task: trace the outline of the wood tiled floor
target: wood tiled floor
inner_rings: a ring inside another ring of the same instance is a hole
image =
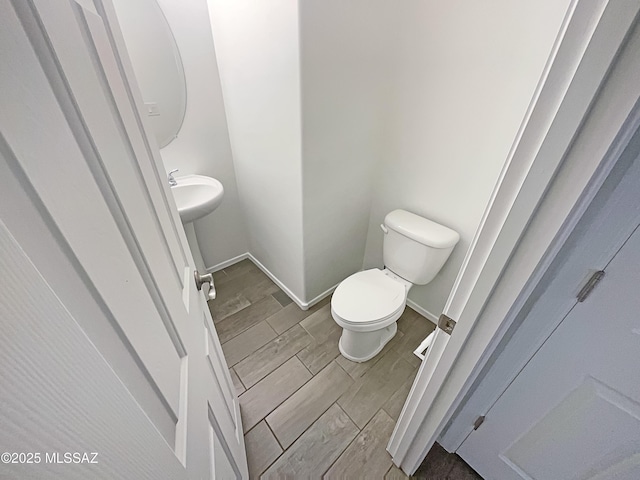
[[[482,478],[457,455],[448,452],[442,447],[436,443],[429,452],[425,459],[412,478],[423,480],[482,480]]]
[[[331,317],[329,297],[307,311],[303,311],[248,259],[214,274],[218,297],[209,305],[240,401],[251,478],[408,478],[392,464],[386,446],[420,363],[412,352],[435,326],[408,307],[398,322],[398,334],[374,359],[358,365],[340,356],[337,344],[341,330]]]

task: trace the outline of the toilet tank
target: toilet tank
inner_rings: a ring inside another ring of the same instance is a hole
[[[395,210],[386,215],[384,222],[385,228],[383,255],[385,267],[406,280],[414,284],[421,285],[429,283],[441,269],[459,240],[459,234],[454,230],[427,219],[404,210]]]

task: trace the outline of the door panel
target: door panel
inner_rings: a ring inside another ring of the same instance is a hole
[[[163,309],[162,293],[153,287],[152,274],[146,266],[141,252],[148,229],[146,225],[135,224],[129,219],[147,214],[123,202],[108,173],[123,166],[124,143],[118,133],[105,96],[96,80],[95,67],[81,31],[82,23],[76,24],[62,21],[66,12],[71,19],[83,11],[81,7],[65,2],[43,2],[39,17],[47,29],[48,40],[57,47],[56,56],[68,75],[63,79],[73,91],[81,116],[68,105],[66,111],[56,110],[56,101],[62,101],[61,91],[57,96],[43,94],[40,108],[50,113],[58,127],[43,125],[36,116],[24,123],[23,129],[47,133],[49,137],[35,144],[24,140],[30,137],[30,131],[7,131],[7,137],[33,190],[37,192],[48,213],[85,273],[90,277],[120,331],[144,368],[161,403],[165,405],[173,422],[172,431],[162,430],[173,445],[176,425],[180,414],[181,363],[185,354],[184,341],[177,327],[186,325],[187,315],[175,315]],[[48,90],[46,77],[41,73],[30,79],[15,79],[21,82],[34,84],[24,87],[44,92]],[[83,122],[84,132],[73,128],[71,122]],[[145,205],[139,189],[127,184],[128,189],[138,191],[140,204]],[[91,104],[83,104],[82,92],[91,99]],[[65,65],[66,56],[72,57],[73,65]],[[48,70],[50,77],[56,72]]]
[[[217,479],[238,478],[240,475],[237,465],[233,462],[233,454],[226,448],[224,443],[219,440],[222,436],[222,431],[218,424],[215,417],[212,412],[211,406],[209,404],[209,433],[210,479]]]
[[[640,384],[637,367],[640,356],[640,297],[636,294],[640,281],[640,231],[637,229],[605,269],[605,277],[585,301],[576,305],[487,414],[485,422],[467,438],[457,453],[487,479],[604,479],[635,480],[640,472]]]
[[[640,404],[625,397],[618,391],[588,375],[578,388],[568,393],[565,397],[528,431],[514,442],[500,458],[525,478],[591,478],[595,474],[603,475],[607,470],[627,470],[616,465],[630,458],[636,453],[638,433],[640,429]],[[599,459],[593,464],[584,461],[585,459]],[[607,431],[616,433],[612,436],[605,435]],[[639,462],[634,468],[640,468]]]
[[[8,67],[0,76],[0,121],[2,162],[1,217],[35,266],[87,336],[87,344],[95,346],[139,405],[142,415],[192,477],[201,478],[223,468],[222,453],[236,478],[248,476],[238,403],[204,297],[193,282],[194,264],[163,170],[155,140],[149,140],[141,100],[109,1],[35,0],[31,2],[0,0],[1,16],[2,64]],[[91,386],[93,394],[99,398],[103,385],[99,382]],[[114,429],[107,434],[115,438],[122,433]],[[32,236],[36,231],[41,236],[34,242]]]
[[[0,410],[0,451],[11,453],[38,453],[40,458],[32,457],[32,463],[7,463],[5,459],[0,466],[0,477],[25,479],[62,478],[71,480],[124,478],[131,479],[168,480],[189,478],[180,462],[111,367],[92,343],[87,341],[86,334],[44,279],[2,221],[0,220],[0,317],[3,333],[0,337],[0,357],[3,367],[0,371],[0,402],[3,406]],[[88,459],[97,463],[65,464],[63,454],[67,453],[88,453]],[[33,284],[37,285],[37,301],[34,301]]]
[[[233,402],[233,397],[227,381],[227,377],[221,370],[221,366],[224,365],[224,361],[216,348],[213,336],[207,325],[208,321],[205,318],[205,325],[204,334],[207,341],[206,346],[206,354],[209,366],[215,380],[213,385],[215,392],[210,394],[211,398],[215,395],[226,399],[225,403],[227,416],[234,429],[237,428],[235,415],[233,411],[234,407]]]

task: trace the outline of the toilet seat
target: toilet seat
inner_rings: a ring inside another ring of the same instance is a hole
[[[377,269],[370,269],[352,275],[346,279],[336,288],[331,301],[332,314],[337,323],[346,328],[356,331],[369,331],[379,329],[398,319],[404,310],[406,304],[407,292],[406,285]]]

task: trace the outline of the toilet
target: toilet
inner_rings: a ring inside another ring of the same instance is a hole
[[[408,293],[413,285],[424,285],[430,282],[441,269],[459,240],[459,233],[449,228],[404,210],[395,210],[387,214],[381,227],[384,233],[383,257],[385,268],[381,270],[376,268],[355,273],[341,282],[336,289],[331,300],[331,313],[337,324],[343,328],[339,343],[339,350],[344,357],[355,362],[365,362],[378,354],[397,332],[397,321],[405,309]]]

